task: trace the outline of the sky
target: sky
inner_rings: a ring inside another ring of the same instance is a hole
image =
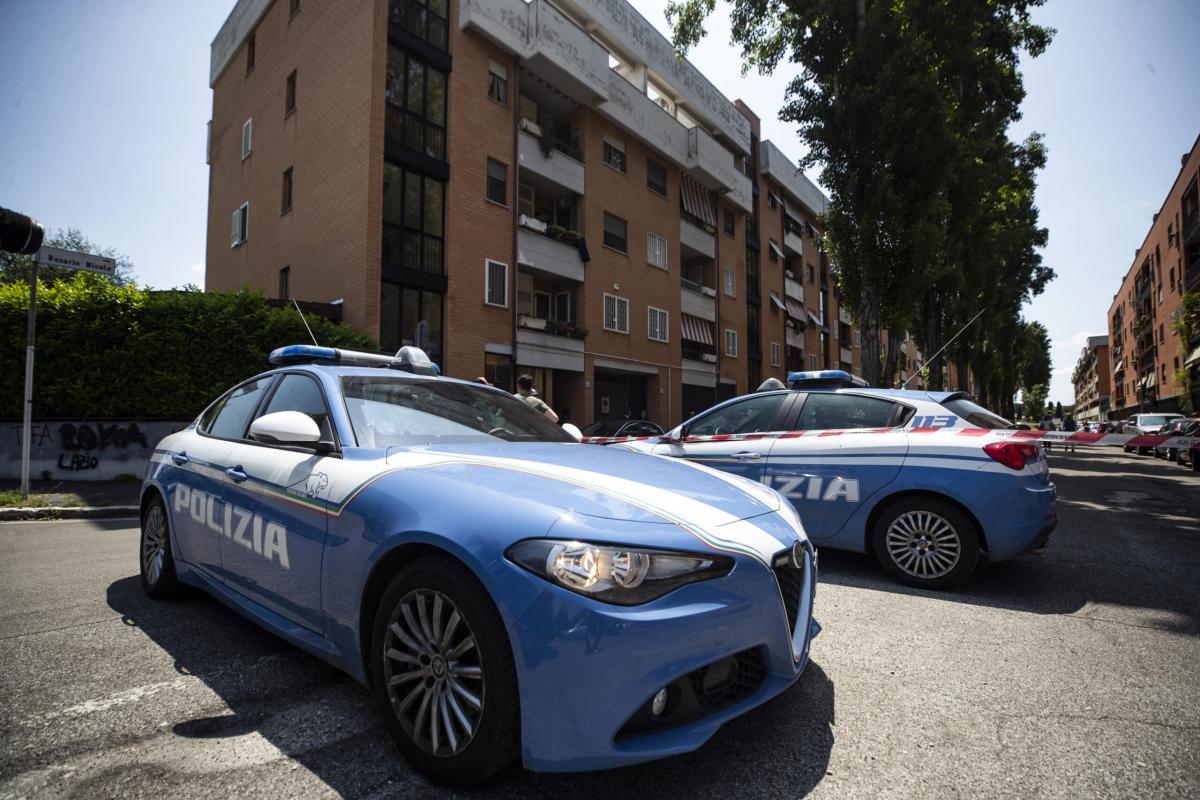
[[[115,248],[130,258],[137,281],[159,288],[203,282],[208,171],[204,161],[206,130],[212,103],[208,85],[209,47],[234,0],[0,0],[0,205],[32,215],[51,229],[77,226],[97,245]],[[1037,130],[1045,135],[1050,161],[1040,177],[1037,201],[1051,238],[1043,257],[1059,276],[1024,312],[1048,327],[1052,340],[1053,377],[1049,400],[1070,403],[1074,399],[1069,377],[1087,336],[1105,332],[1107,309],[1180,168],[1180,159],[1200,132],[1200,0],[1050,0],[1033,18],[1059,32],[1045,55],[1022,62],[1027,94],[1015,139]],[[793,126],[775,119],[787,83],[796,70],[784,64],[773,76],[740,75],[740,54],[729,46],[728,6],[719,3],[705,39],[689,57],[729,99],[743,99],[762,119],[762,134],[794,158],[804,155]],[[666,33],[665,0],[633,0],[640,13]]]

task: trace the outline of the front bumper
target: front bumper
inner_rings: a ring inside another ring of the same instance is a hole
[[[629,608],[605,604],[550,585],[512,627],[511,636],[520,687],[523,761],[527,768],[542,771],[578,771],[610,768],[687,752],[700,747],[724,722],[774,697],[796,681],[807,664],[810,642],[820,629],[811,616],[816,580],[814,552],[809,545],[805,552],[800,598],[793,630],[775,574],[755,559],[740,557],[733,571],[725,577],[686,586],[652,603]],[[707,666],[753,652],[761,659],[760,675],[743,674],[741,687],[730,689],[713,710],[674,725],[645,725],[644,705],[660,689],[684,679],[695,682]],[[626,727],[641,712],[642,722]]]

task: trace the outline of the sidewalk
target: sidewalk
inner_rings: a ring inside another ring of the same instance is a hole
[[[28,501],[19,496],[20,484],[19,480],[3,479],[0,483],[0,520],[49,519],[129,516],[136,516],[141,485],[141,481],[31,481]]]

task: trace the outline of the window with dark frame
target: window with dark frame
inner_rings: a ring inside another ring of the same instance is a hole
[[[489,158],[487,162],[487,200],[502,205],[507,205],[507,169],[506,165]]]
[[[286,81],[285,104],[285,115],[294,112],[296,108],[296,87],[297,71],[293,70],[287,77]]]
[[[608,212],[604,212],[604,235],[603,242],[605,246],[624,253],[628,253],[627,236],[627,221]]]
[[[281,213],[285,213],[291,210],[293,198],[293,168],[290,167],[282,173],[282,186]]]
[[[626,153],[623,145],[605,138],[603,145],[603,159],[605,163],[623,173],[627,172],[626,165]]]
[[[290,266],[285,266],[279,270],[278,293],[279,298],[285,300],[290,299]]]
[[[432,177],[421,175],[390,163],[384,164],[383,235],[383,264],[438,274],[444,274],[443,253],[445,183]]]
[[[723,219],[724,221],[724,234],[731,236],[735,236],[735,224],[736,220],[734,212],[730,209],[724,209]]]
[[[488,83],[488,97],[504,105],[507,105],[507,69],[504,67],[493,62],[489,62]]]
[[[487,305],[502,307],[508,307],[508,295],[507,282],[508,268],[507,264],[487,259],[486,263],[485,278],[486,285],[485,290],[485,301]]]
[[[395,47],[389,46],[385,91],[386,105],[385,136],[388,142],[439,160],[445,160],[446,97],[447,79],[445,74]]]
[[[246,74],[249,75],[253,70],[255,66],[256,52],[256,39],[255,34],[251,34],[247,41],[246,52]]]
[[[435,47],[443,51],[447,50],[448,40],[448,0],[389,0],[389,18],[391,23],[401,27]]]
[[[666,197],[667,191],[667,181],[666,170],[664,166],[648,158],[647,161],[647,188],[661,196]]]

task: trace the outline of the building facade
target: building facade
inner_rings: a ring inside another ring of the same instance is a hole
[[[212,45],[209,202],[206,289],[220,291],[248,286],[282,298],[341,304],[343,320],[377,339],[384,351],[418,343],[452,376],[486,378],[507,388],[526,371],[562,419],[584,425],[596,419],[645,416],[666,426],[795,368],[860,370],[860,338],[837,296],[836,273],[823,248],[825,197],[774,144],[760,140],[758,118],[741,103],[728,100],[628,4],[619,0],[349,0],[333,4],[296,0],[239,0]]]
[[[1072,379],[1075,391],[1074,412],[1075,417],[1080,420],[1107,420],[1112,409],[1110,365],[1108,335],[1089,336],[1073,372]]]
[[[1122,418],[1140,411],[1178,412],[1182,395],[1189,394],[1193,408],[1200,406],[1200,330],[1193,331],[1188,341],[1183,341],[1174,328],[1184,293],[1200,291],[1200,136],[1181,160],[1180,170],[1122,282],[1108,311],[1113,417]]]

